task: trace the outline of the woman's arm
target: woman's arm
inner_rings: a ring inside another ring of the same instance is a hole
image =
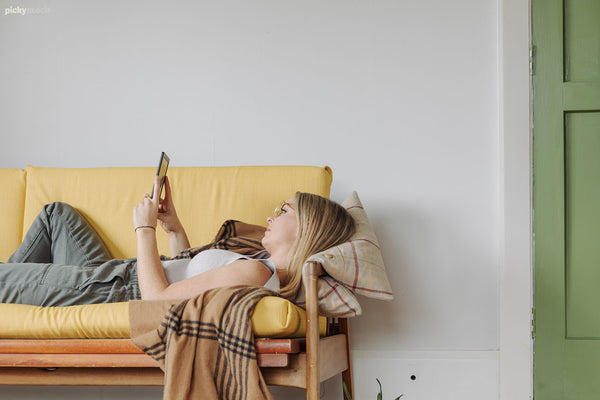
[[[162,290],[168,285],[159,255],[156,237],[156,229],[160,202],[159,195],[160,190],[159,179],[157,176],[155,179],[153,198],[146,194],[141,202],[133,208],[133,223],[137,238],[137,258],[138,280],[143,299],[145,293],[151,293]]]
[[[168,282],[165,276],[163,268],[158,251],[157,246],[155,231],[145,228],[137,229],[137,262],[138,280],[142,299],[148,299],[148,294],[159,293],[168,287]]]
[[[239,285],[254,286],[263,286],[269,279],[272,275],[272,271],[259,261],[253,260],[240,259],[230,264],[207,271],[203,273],[187,279],[169,284],[165,280],[163,285],[162,281],[151,282],[142,288],[142,276],[138,277],[143,300],[154,300],[163,299],[170,300],[191,298],[198,295],[207,290],[219,287],[235,286]],[[138,275],[140,274],[138,264]],[[147,275],[144,279],[148,279]]]
[[[168,234],[170,247],[171,256],[174,257],[182,251],[191,247],[185,230],[178,217],[172,200],[170,184],[168,177],[165,177],[165,199],[160,201],[157,218],[164,231]]]
[[[153,199],[146,194],[143,199],[133,210],[133,221],[137,237],[137,262],[138,278],[142,299],[146,300],[155,299],[183,299],[193,297],[211,288],[239,285],[249,285],[260,286],[264,285],[273,273],[260,261],[241,259],[224,266],[210,270],[199,275],[169,285],[164,272],[157,246],[155,230],[159,216],[158,182],[156,181]]]

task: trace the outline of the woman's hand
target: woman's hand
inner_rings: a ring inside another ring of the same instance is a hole
[[[164,187],[165,191],[165,198],[160,201],[158,211],[158,220],[161,226],[167,234],[177,233],[178,232],[183,231],[183,227],[178,217],[172,200],[170,184],[168,177],[165,177]]]
[[[149,227],[156,228],[158,216],[160,200],[159,199],[160,185],[159,178],[156,176],[155,181],[153,197],[151,199],[149,194],[145,194],[143,200],[133,208],[133,221],[134,229],[142,227]]]
[[[165,188],[165,198],[159,202],[159,205],[157,218],[163,230],[168,234],[171,254],[174,257],[182,251],[191,247],[185,230],[178,217],[174,206],[170,184],[168,177],[165,177],[164,190]]]
[[[148,194],[145,194],[143,200],[133,209],[133,223],[136,230],[137,240],[137,258],[138,280],[140,285],[140,289],[143,298],[148,293],[160,292],[165,289],[168,285],[160,259],[155,231],[157,223],[160,201],[159,197],[160,193],[160,182],[157,176],[154,183],[153,195],[151,199]],[[151,227],[149,228],[140,228],[142,227]]]

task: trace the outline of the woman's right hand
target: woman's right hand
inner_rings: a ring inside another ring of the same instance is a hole
[[[190,247],[189,241],[182,225],[177,215],[172,198],[170,183],[168,177],[165,177],[164,190],[165,188],[165,199],[160,200],[158,212],[158,221],[162,228],[169,236],[170,247],[172,256],[176,256],[180,252]]]
[[[133,225],[137,233],[138,228],[147,227],[155,229],[157,222],[157,217],[159,205],[157,198],[157,189],[155,185],[153,196],[151,198],[149,194],[145,194],[143,200],[134,207],[133,212]]]
[[[178,217],[172,200],[171,191],[170,185],[168,177],[165,177],[164,187],[165,191],[165,198],[160,200],[158,211],[158,220],[160,224],[164,231],[168,234],[176,233],[183,230],[183,227]]]

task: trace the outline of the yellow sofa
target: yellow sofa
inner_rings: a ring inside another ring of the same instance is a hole
[[[16,169],[0,169],[0,207],[3,211],[4,220],[0,228],[0,261],[5,262],[18,246],[30,224],[45,204],[56,201],[66,202],[78,209],[100,235],[113,257],[121,259],[135,257],[136,239],[132,224],[132,208],[152,187],[155,167],[139,168],[127,167],[76,169],[28,167],[24,170]],[[270,215],[277,204],[293,196],[296,191],[305,191],[328,197],[333,174],[328,167],[294,166],[244,166],[240,167],[170,167],[168,174],[171,183],[173,200],[193,246],[210,242],[225,219],[235,219],[254,224],[266,225],[266,217]],[[54,320],[55,325],[63,328],[59,334],[49,329],[46,333],[37,332],[29,334],[17,327],[15,332],[7,333],[7,326],[1,336],[10,340],[0,340],[0,371],[2,383],[71,384],[99,384],[104,379],[98,368],[98,379],[72,380],[68,377],[53,379],[34,378],[22,380],[19,367],[30,367],[31,364],[15,365],[16,370],[11,369],[8,361],[2,361],[9,347],[17,343],[15,352],[21,354],[30,353],[35,354],[62,351],[54,349],[51,341],[25,340],[21,339],[112,337],[128,337],[127,322],[122,317],[125,304],[82,307],[83,313],[76,307],[68,307],[49,314],[47,309],[29,306],[0,305],[4,317],[12,313],[26,328],[37,321]],[[281,320],[289,319],[291,314],[297,313],[296,323],[291,329],[297,333],[305,328],[305,312],[287,304],[287,310]],[[168,239],[164,232],[159,232],[157,236],[160,254],[169,255]],[[101,328],[105,320],[98,322],[96,316],[104,313],[118,333],[109,334]],[[50,368],[78,365],[66,363],[54,357],[54,363],[39,363],[35,366]],[[146,378],[119,383],[114,380],[107,384],[144,384]],[[266,317],[280,312],[266,306],[261,314]],[[75,332],[69,330],[69,321],[76,321]]]
[[[45,204],[55,201],[67,202],[81,212],[99,234],[114,258],[124,259],[136,256],[136,238],[132,225],[132,209],[141,199],[144,193],[151,192],[155,170],[151,168],[105,168],[73,169],[28,167],[24,170],[0,170],[0,182],[4,187],[16,190],[5,190],[0,200],[0,207],[8,212],[8,221],[3,225],[0,243],[0,261],[6,261],[19,244],[27,229]],[[211,241],[222,223],[227,219],[234,219],[265,226],[267,217],[282,199],[286,200],[298,190],[328,196],[332,177],[329,167],[246,167],[196,167],[170,168],[169,174],[174,202],[193,246],[205,244]],[[113,304],[90,307],[49,308],[31,307],[17,307],[0,304],[0,311],[7,321],[0,328],[0,337],[8,338],[116,338],[129,337],[127,313],[127,304]],[[300,328],[304,312],[279,299],[270,299],[268,307],[260,303],[254,318],[256,335],[263,336],[289,335],[292,331],[296,335],[302,335]],[[169,249],[167,236],[158,230],[159,253],[169,255]],[[7,319],[8,315],[29,317]]]
[[[0,169],[0,207],[5,217],[0,228],[0,261],[5,261],[18,246],[25,232],[44,204],[56,201],[62,201],[71,204],[83,214],[102,238],[114,258],[136,257],[136,237],[132,228],[132,209],[152,187],[155,168],[106,168],[72,169],[27,167],[26,170],[10,169]],[[286,200],[299,190],[328,196],[332,179],[331,170],[327,167],[266,166],[246,166],[242,167],[171,167],[168,173],[178,214],[184,224],[192,245],[204,244],[212,240],[221,224],[227,219],[234,219],[258,225],[266,225],[266,218],[282,200]],[[160,254],[168,255],[169,250],[167,236],[158,233]]]

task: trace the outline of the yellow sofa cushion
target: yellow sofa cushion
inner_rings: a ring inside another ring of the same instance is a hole
[[[253,330],[256,337],[282,338],[303,337],[306,335],[306,311],[289,301],[279,297],[271,296],[263,297],[258,303],[252,316]],[[326,334],[327,326],[327,317],[319,317],[319,331],[322,336]]]
[[[240,220],[251,224],[266,225],[266,219],[280,202],[293,196],[296,191],[304,191],[328,197],[332,178],[331,170],[327,167],[297,166],[243,166],[239,167],[171,167],[168,172],[173,192],[173,197],[178,214],[184,225],[192,246],[202,245],[210,242],[224,220],[231,219]],[[132,226],[132,209],[142,198],[143,194],[151,191],[156,168],[137,168],[129,167],[73,169],[29,167],[27,169],[27,180],[24,217],[24,226],[29,227],[44,205],[56,201],[67,202],[80,211],[98,233],[114,258],[122,259],[136,256],[136,239]],[[169,255],[168,237],[161,231],[157,236],[160,254]]]
[[[18,169],[0,169],[0,210],[2,210],[2,222],[0,228],[0,261],[5,262],[16,249],[21,241],[23,226],[23,217],[25,198],[25,187],[26,183],[25,176],[25,171]]]
[[[23,339],[43,339],[130,338],[129,311],[129,302],[116,303],[61,307],[44,307],[15,304],[0,304],[0,313],[2,320],[0,327],[0,338]],[[305,311],[286,300],[278,297],[270,296],[262,299],[258,302],[252,317],[255,337],[303,337],[306,331]],[[319,322],[321,334],[324,335],[326,330],[326,318],[321,317]]]

